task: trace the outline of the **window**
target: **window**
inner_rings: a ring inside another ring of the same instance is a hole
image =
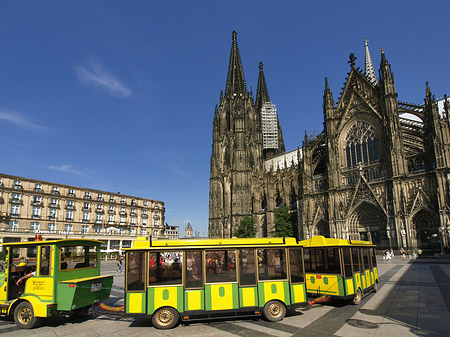
[[[39,231],[40,227],[38,222],[32,222],[30,225],[31,232],[32,231]]]
[[[49,215],[51,218],[55,218],[57,215],[57,210],[55,209],[50,209],[49,212],[50,212]]]
[[[15,180],[14,183],[14,189],[22,189],[22,185],[21,181],[17,180]]]
[[[19,223],[16,221],[10,221],[9,224],[9,230],[15,232],[19,230]]]
[[[21,195],[17,193],[13,193],[12,196],[12,202],[20,202],[20,197]]]
[[[88,229],[89,229],[88,225],[82,225],[81,228],[81,230],[83,234],[88,233]]]
[[[83,198],[87,199],[91,199],[90,192],[85,191],[87,192],[85,192],[85,197]]]
[[[40,266],[39,275],[42,276],[46,276],[50,274],[50,262],[51,250],[50,246],[41,246],[40,251],[41,251],[40,258]]]
[[[119,233],[120,235],[124,235],[125,234],[125,230],[122,226],[120,229],[119,227]]]
[[[114,202],[115,201],[114,198],[115,200],[114,196],[110,196],[109,202]]]
[[[304,249],[305,255],[305,271],[313,273],[324,273],[341,274],[340,264],[339,257],[339,252],[337,248],[318,248],[316,249]]]
[[[39,217],[41,213],[41,208],[39,207],[35,207],[37,206],[33,207],[33,212],[32,210],[33,214],[32,212],[33,217]]]
[[[144,207],[148,206],[148,201],[143,200],[145,201],[143,201],[143,206],[146,206]]]
[[[132,241],[130,240],[123,240],[122,243],[122,248],[131,248],[132,244]]]
[[[68,192],[68,196],[73,196],[71,197],[75,196],[74,190],[73,189],[69,189]]]
[[[120,216],[120,223],[123,224],[125,223],[125,216]]]
[[[56,194],[55,195],[59,194],[59,188],[57,186],[53,186],[52,189],[52,194]]]
[[[130,213],[133,214],[137,213],[136,212],[135,208],[131,208],[131,209]]]
[[[200,288],[203,284],[202,280],[203,276],[202,269],[202,251],[186,251],[186,288]]]
[[[113,223],[114,221],[114,215],[111,215],[111,213],[108,217],[108,219],[109,223]]]
[[[103,205],[101,204],[97,204],[97,211],[102,211],[103,209]]]
[[[61,268],[63,270],[71,270],[81,268],[93,268],[97,267],[98,259],[97,246],[93,245],[78,245],[74,246],[68,245],[63,245],[60,250]]]
[[[58,205],[58,199],[54,198],[51,198],[51,201],[50,206],[53,207],[57,207]]]
[[[255,257],[255,253],[254,249],[249,249],[245,250],[239,250],[240,268],[240,285],[256,285],[256,278]]]
[[[291,282],[293,283],[297,283],[304,282],[303,263],[302,255],[302,251],[301,248],[290,248],[289,250],[290,262],[290,270]]]
[[[139,252],[131,251],[133,252],[128,252],[127,257],[126,265],[127,271],[127,291],[140,290],[145,290],[145,272],[144,274],[145,268],[145,252]]]
[[[259,279],[262,280],[283,279],[287,279],[286,268],[286,258],[284,249],[258,249],[258,261]]]
[[[98,201],[102,201],[103,199],[103,195],[102,194],[98,194]]]
[[[109,206],[109,213],[113,213],[114,211],[114,206]]]
[[[83,207],[84,210],[89,210],[90,208],[90,203],[88,202],[84,202]]]
[[[142,220],[142,225],[145,226],[146,226],[147,222],[147,220],[148,219],[144,218]]]
[[[41,196],[33,196],[33,203],[36,204],[41,204],[41,200],[42,200]]]
[[[121,207],[120,209],[120,213],[123,214],[125,213],[125,207]]]
[[[146,216],[147,214],[147,210],[143,210],[142,212],[143,213],[141,214]]]
[[[142,229],[141,231],[141,235],[147,235],[147,230],[146,229]]]
[[[135,217],[131,217],[130,220],[131,224],[135,225],[136,223],[136,218]]]
[[[125,203],[125,199],[123,196],[121,199],[121,204],[125,204],[126,202]]]
[[[12,205],[11,206],[11,215],[14,216],[18,216],[19,214],[19,209],[20,211],[19,205],[14,204]]]
[[[89,221],[89,213],[87,212],[83,212],[83,221]]]
[[[66,219],[69,220],[73,220],[73,211],[71,210],[67,210],[66,215]]]
[[[49,223],[48,226],[48,231],[52,233],[56,232],[56,224],[54,223]]]
[[[370,248],[371,257],[372,263],[372,268],[375,268],[377,265],[376,257],[376,253],[375,248]]]
[[[131,203],[134,207],[136,204],[136,200],[134,199],[132,199]]]
[[[159,205],[157,203],[154,208],[157,209],[159,208]]]
[[[379,151],[378,140],[375,127],[369,123],[364,121],[357,121],[350,129],[346,137],[346,149],[345,147],[347,162],[347,167],[355,167],[359,163],[370,163],[379,160]]]
[[[359,273],[361,269],[360,268],[359,251],[359,249],[357,248],[351,248],[352,257],[353,267],[353,272],[355,273]]]
[[[236,282],[236,266],[235,251],[231,250],[227,250],[223,251],[206,251],[206,255],[205,259],[206,265],[206,283],[227,282]]]
[[[42,192],[42,185],[38,183],[36,183],[35,186],[35,192]]]
[[[154,223],[154,227],[158,227],[159,223],[158,220],[155,220]]]
[[[344,273],[345,273],[344,277],[347,278],[352,277],[353,275],[351,263],[350,250],[351,249],[347,247],[343,247],[345,248],[342,248],[343,257],[344,267]]]
[[[103,218],[103,215],[101,214],[96,214],[96,221],[98,222],[102,222]]]
[[[65,232],[67,233],[71,233],[73,230],[73,225],[71,224],[65,224]]]
[[[74,208],[74,201],[72,200],[68,200],[67,203],[67,208]]]
[[[150,285],[175,285],[182,284],[182,251],[169,251],[167,252],[150,252],[149,259],[149,279]]]
[[[100,233],[101,231],[101,226],[97,226],[99,225],[95,226],[94,225],[94,229],[95,233]]]
[[[365,270],[369,269],[370,268],[369,261],[369,257],[368,248],[362,248],[363,264]]]

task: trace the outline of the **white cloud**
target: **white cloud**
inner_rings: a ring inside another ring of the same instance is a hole
[[[118,79],[117,79],[115,75],[103,68],[101,64],[92,60],[87,67],[79,66],[74,69],[80,81],[89,84],[99,87],[105,90],[111,94],[116,96],[123,97],[128,97],[132,94],[131,90]]]
[[[45,167],[52,170],[70,173],[82,176],[87,176],[87,173],[85,172],[80,171],[73,168],[72,165],[68,164],[64,165],[57,166],[51,165],[44,165],[44,167]]]
[[[17,112],[0,110],[0,120],[5,121],[25,129],[46,129],[46,127],[34,122],[26,116],[18,113]]]

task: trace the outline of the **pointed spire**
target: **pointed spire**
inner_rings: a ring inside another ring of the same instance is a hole
[[[381,60],[380,67],[379,71],[380,85],[382,89],[382,93],[386,95],[391,94],[391,95],[395,95],[394,77],[392,72],[391,69],[391,65],[389,64],[385,55],[384,48],[381,48]]]
[[[323,99],[323,108],[324,116],[325,120],[333,116],[331,114],[334,110],[334,102],[333,97],[331,91],[329,87],[327,78],[325,78],[325,87]]]
[[[256,103],[257,111],[260,111],[265,102],[270,102],[270,99],[266,82],[263,69],[263,63],[261,60],[259,63],[259,73],[257,91],[256,99]]]
[[[247,91],[244,74],[237,42],[237,32],[234,30],[232,34],[232,44],[229,63],[227,79],[226,87],[225,92],[225,96],[229,96],[233,94],[241,94],[245,96]]]
[[[376,84],[377,84],[377,80],[373,66],[370,54],[368,45],[368,41],[366,37],[365,38],[365,75],[369,80],[371,83]]]

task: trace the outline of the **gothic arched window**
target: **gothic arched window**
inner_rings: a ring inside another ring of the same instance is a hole
[[[345,140],[345,146],[347,163],[347,167],[354,167],[358,165],[358,163],[371,163],[379,160],[379,143],[374,126],[367,122],[363,121],[357,121],[350,129]]]

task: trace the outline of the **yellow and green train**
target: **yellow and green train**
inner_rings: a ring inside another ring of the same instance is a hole
[[[307,300],[303,264],[303,247],[293,238],[212,239],[198,240],[159,240],[153,241],[141,238],[134,242],[133,247],[126,250],[125,313],[131,315],[150,315],[155,328],[170,328],[176,325],[180,318],[184,321],[191,321],[222,317],[253,317],[262,315],[271,321],[279,321],[284,317],[288,308],[306,304]]]
[[[351,299],[356,305],[360,302],[364,295],[377,290],[377,284],[379,281],[375,250],[376,246],[370,242],[364,241],[346,240],[326,238],[322,236],[315,236],[308,240],[303,240],[298,243],[304,247],[304,261],[306,290],[309,296],[326,295],[332,298]]]

